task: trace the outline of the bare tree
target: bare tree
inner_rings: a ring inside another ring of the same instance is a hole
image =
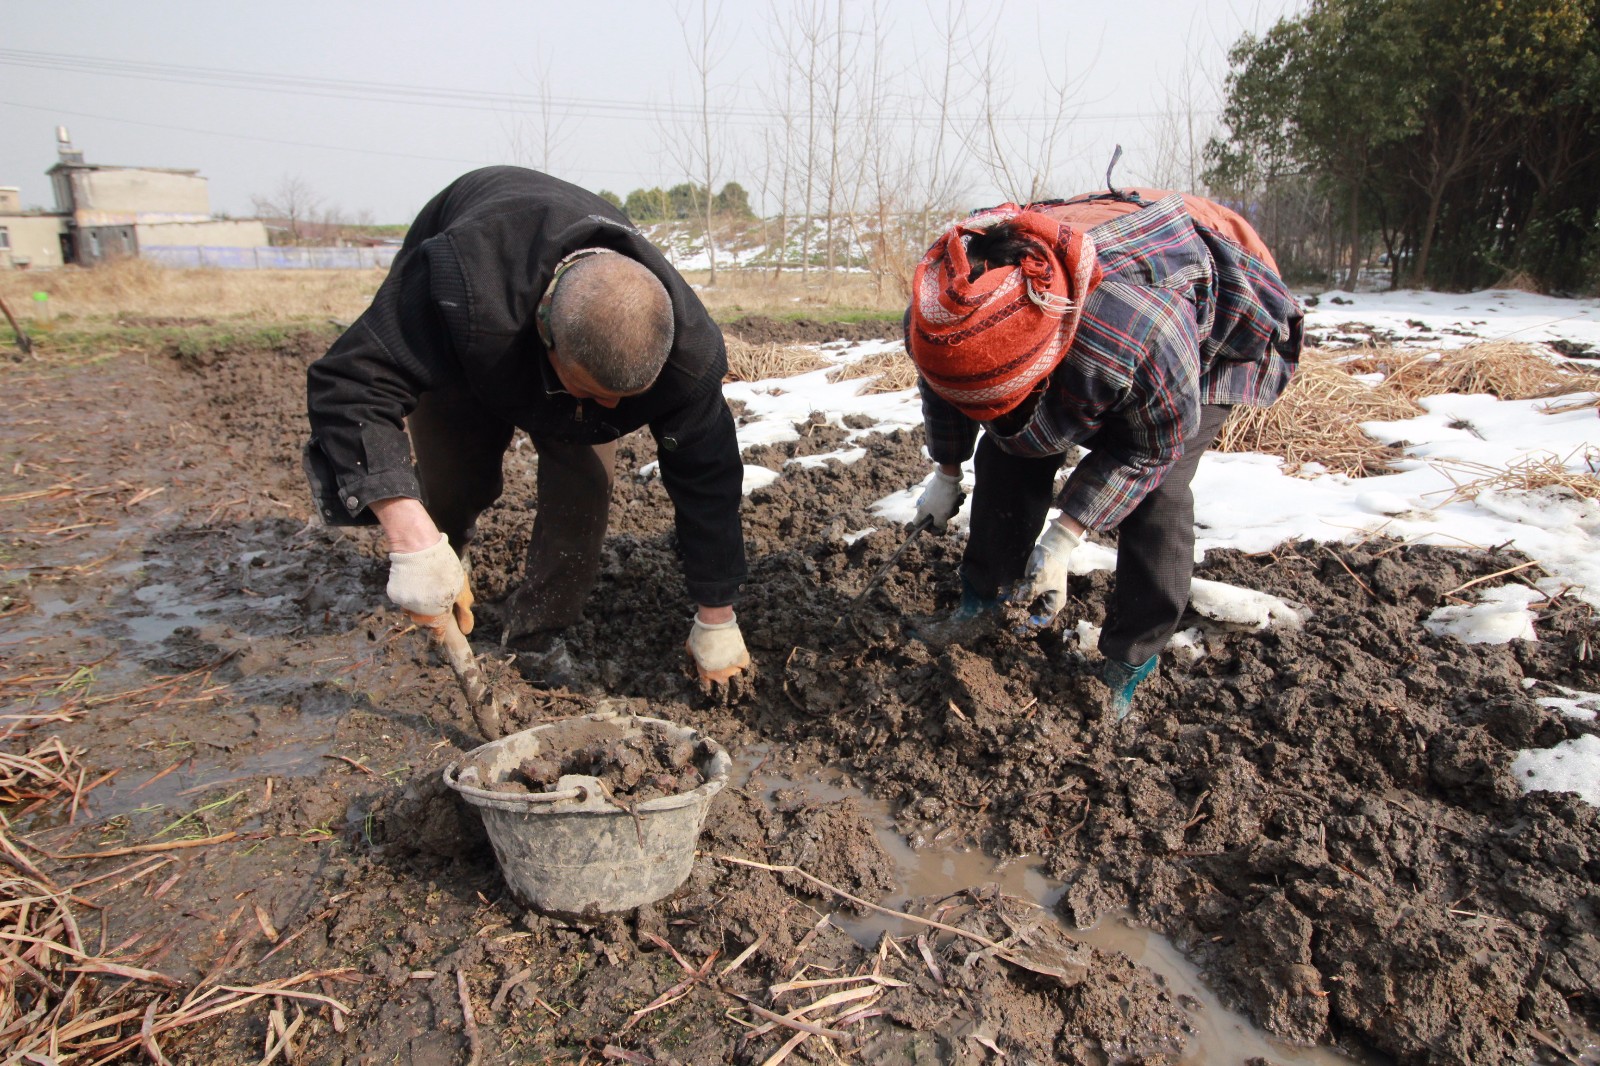
[[[684,139],[684,170],[691,175],[690,187],[700,209],[709,264],[708,284],[715,285],[717,280],[717,253],[714,226],[714,189],[722,147],[720,119],[713,117],[722,111],[713,107],[712,73],[723,55],[720,38],[721,3],[712,8],[708,0],[700,0],[697,25],[691,25],[688,8],[679,8],[678,16],[695,81],[695,119],[693,128]]]
[[[1041,99],[1043,110],[1018,113],[1012,106],[1013,87],[1001,72],[1014,68],[998,47],[1008,37],[993,33],[982,36],[991,42],[972,76],[980,87],[982,108],[964,141],[1010,200],[1023,204],[1046,197],[1054,175],[1057,154],[1075,113],[1071,103],[1088,75],[1073,76],[1067,57],[1046,54],[1043,33],[1037,34],[1040,49],[1039,68],[1046,72],[1047,93]]]
[[[827,168],[824,189],[826,276],[831,284],[838,262],[838,238],[839,208],[846,197],[844,182],[848,168],[849,126],[847,115],[847,94],[856,56],[856,43],[861,35],[844,25],[844,0],[835,0],[825,72],[826,92],[823,105],[827,132]]]
[[[959,149],[959,138],[954,137],[953,100],[960,69],[969,63],[970,49],[958,49],[958,42],[979,39],[969,32],[969,15],[965,0],[946,3],[942,38],[944,46],[936,82],[924,82],[924,95],[934,100],[934,141],[927,155],[930,166],[920,199],[920,227],[930,241],[933,234],[933,214],[953,198],[959,178],[951,178],[960,170],[946,159],[954,144]]]
[[[304,238],[306,228],[314,222],[323,199],[302,176],[285,174],[270,195],[252,195],[252,205],[258,217],[278,221],[286,224],[291,242],[298,242]]]
[[[1218,104],[1216,93],[1219,80],[1214,73],[1204,69],[1198,61],[1199,52],[1191,49],[1180,67],[1163,80],[1164,106],[1147,127],[1152,146],[1148,167],[1135,172],[1143,175],[1143,181],[1154,187],[1192,193],[1204,193],[1205,145],[1217,132],[1218,123],[1213,116]],[[1191,20],[1189,37],[1197,39],[1204,31],[1198,11]]]
[[[531,79],[536,94],[532,107],[512,114],[507,130],[508,154],[513,161],[549,173],[557,166],[557,152],[570,136],[569,124],[573,117],[555,104],[552,88],[552,60],[547,54],[536,59]]]
[[[803,278],[809,274],[811,263],[811,243],[814,233],[814,210],[818,156],[818,121],[824,75],[828,28],[823,0],[805,0],[798,5],[800,22],[797,28],[801,47],[795,54],[806,95],[805,125],[800,183],[802,199],[801,268]]]

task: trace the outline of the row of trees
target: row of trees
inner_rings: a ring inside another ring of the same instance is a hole
[[[1338,265],[1349,284],[1376,254],[1388,265],[1394,283],[1472,289],[1518,277],[1550,291],[1589,291],[1600,277],[1600,0],[1312,0],[1307,10],[1235,45],[1223,118],[1226,131],[1208,144],[1209,183],[1259,212],[1267,239],[1288,263],[1303,270]]]
[[[892,27],[882,1],[785,0],[765,20],[764,81],[754,84],[724,75],[731,45],[715,0],[677,0],[690,90],[678,86],[656,125],[663,168],[683,181],[608,197],[639,223],[678,221],[705,243],[714,285],[723,233],[758,229],[774,269],[807,271],[867,264],[882,283],[908,284],[912,267],[942,226],[974,207],[1099,189],[1116,143],[1131,144],[1117,181],[1207,193],[1234,202],[1250,215],[1295,280],[1354,280],[1378,262],[1399,282],[1466,289],[1519,276],[1547,290],[1590,291],[1600,271],[1600,0],[1308,0],[1302,11],[1235,45],[1229,75],[1190,67],[1152,72],[1165,88],[1166,104],[1153,114],[1120,116],[1111,126],[1083,115],[1096,90],[1074,64],[1071,25],[1047,20],[1024,34],[1005,21],[997,6],[946,0],[915,27]],[[510,131],[512,160],[559,173],[574,161],[559,157],[578,120],[555,95],[547,62],[536,76],[539,104]],[[305,197],[281,188],[269,205],[298,232]],[[893,65],[894,43],[920,33],[908,65]]]
[[[753,219],[755,215],[750,203],[748,192],[737,182],[727,182],[719,192],[712,194],[706,186],[685,181],[668,189],[657,187],[632,190],[624,200],[608,190],[601,190],[598,195],[625,211],[635,223],[704,219],[708,202],[713,220],[738,221]]]

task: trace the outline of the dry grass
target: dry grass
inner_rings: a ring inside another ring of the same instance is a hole
[[[349,322],[364,310],[386,273],[380,270],[182,270],[163,267],[141,260],[124,260],[91,269],[72,267],[45,272],[0,271],[0,295],[26,328],[45,322],[66,319],[233,319],[276,322],[333,318]],[[42,303],[32,298],[36,292],[48,293],[49,299]]]
[[[906,293],[898,284],[861,272],[834,272],[815,270],[804,275],[792,270],[775,275],[771,270],[722,270],[718,272],[716,285],[707,285],[707,272],[685,272],[685,277],[695,286],[697,295],[718,321],[727,321],[750,314],[781,318],[797,315],[835,319],[863,313],[897,321],[906,307]]]
[[[874,354],[840,366],[831,376],[835,382],[868,377],[874,378],[862,390],[868,393],[878,393],[899,391],[915,387],[917,380],[916,367],[903,351],[893,350]]]
[[[796,375],[824,368],[833,364],[813,348],[799,345],[751,344],[728,335],[725,339],[729,368],[726,381],[753,382]]]
[[[1581,391],[1600,391],[1600,374],[1567,368],[1546,358],[1544,346],[1502,341],[1473,344],[1456,350],[1415,352],[1381,348],[1343,364],[1355,373],[1383,373],[1382,388],[1415,398],[1446,393],[1491,395],[1508,400],[1540,398]]]
[[[1530,491],[1553,488],[1577,498],[1600,499],[1600,448],[1586,445],[1571,452],[1564,458],[1549,452],[1524,457],[1504,468],[1459,461],[1437,462],[1430,464],[1449,478],[1454,485],[1443,504],[1474,499],[1485,491]],[[1572,469],[1581,463],[1583,470]]]
[[[1267,408],[1236,407],[1214,446],[1219,451],[1254,451],[1280,456],[1286,461],[1286,472],[1295,473],[1308,463],[1318,463],[1332,471],[1357,476],[1389,472],[1386,464],[1393,453],[1359,429],[1360,422],[1402,420],[1422,413],[1414,401],[1404,394],[1357,380],[1338,357],[1318,349],[1306,349],[1296,375],[1278,401]]]
[[[1269,408],[1237,407],[1215,445],[1220,451],[1256,451],[1283,457],[1290,474],[1313,462],[1350,477],[1391,473],[1392,450],[1367,436],[1360,428],[1362,422],[1404,420],[1422,413],[1419,398],[1446,393],[1493,395],[1502,399],[1531,399],[1600,389],[1600,374],[1567,369],[1545,357],[1543,346],[1491,341],[1445,352],[1380,348],[1354,356],[1307,348],[1299,370],[1282,397]],[[1510,488],[1518,479],[1532,482],[1555,474],[1550,469],[1529,470],[1511,474]],[[1589,400],[1547,408],[1552,412],[1580,409],[1595,404]],[[1383,374],[1383,381],[1373,386],[1354,378],[1355,374]]]
[[[1568,401],[1557,403],[1551,403],[1542,409],[1545,414],[1560,414],[1583,410],[1600,408],[1600,394],[1587,399]]]
[[[349,322],[363,311],[387,272],[380,270],[270,270],[174,269],[139,260],[124,260],[93,268],[70,267],[51,271],[0,271],[0,296],[26,326],[53,319],[153,318],[237,319],[274,322],[331,318]],[[792,272],[723,269],[715,285],[707,285],[705,272],[686,273],[704,304],[721,322],[747,315],[828,317],[898,317],[906,302],[898,286],[862,273]],[[32,298],[37,291],[50,296],[42,305]]]

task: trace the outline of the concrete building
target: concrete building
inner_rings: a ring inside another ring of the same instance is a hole
[[[61,216],[40,209],[24,210],[21,203],[21,190],[14,186],[2,186],[0,190],[0,269],[52,268],[61,266],[64,261],[63,242],[64,227]]]
[[[72,146],[66,128],[57,127],[58,162],[48,170],[57,206],[53,213],[21,211],[19,196],[0,196],[0,266],[49,267],[68,263],[91,265],[122,257],[140,256],[142,249],[179,247],[236,248],[264,247],[269,243],[265,226],[258,220],[217,220],[211,216],[207,181],[194,170],[91,164]]]

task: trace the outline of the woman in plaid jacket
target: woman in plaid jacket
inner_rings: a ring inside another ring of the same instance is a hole
[[[917,513],[942,530],[961,502],[960,465],[976,453],[971,529],[961,568],[963,599],[952,620],[959,625],[989,614],[1005,595],[1025,606],[1040,605],[1032,621],[1047,625],[1064,604],[1071,555],[1088,531],[1118,530],[1117,579],[1099,644],[1118,715],[1127,714],[1135,687],[1152,672],[1188,601],[1194,549],[1192,477],[1234,404],[1267,406],[1281,394],[1297,364],[1302,342],[1302,314],[1267,249],[1244,219],[1209,200],[1149,190],[1131,190],[1019,207],[1012,203],[977,213],[947,231],[919,264],[908,318],[907,349],[919,369],[928,448],[936,468]],[[1081,447],[1087,451],[1057,492],[1053,483],[1062,464]],[[1052,503],[1060,516],[1045,524]]]

